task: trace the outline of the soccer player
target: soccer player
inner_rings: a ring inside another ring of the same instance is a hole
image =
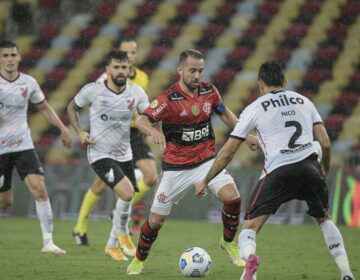
[[[203,180],[196,187],[196,194],[202,196],[206,188],[211,185],[213,178],[223,170],[230,161],[238,148],[250,131],[255,130],[258,136],[265,158],[265,165],[259,181],[251,196],[245,216],[242,230],[238,238],[241,257],[246,260],[246,266],[240,279],[250,280],[256,278],[256,273],[259,263],[259,257],[255,255],[256,247],[256,235],[271,214],[275,213],[282,204],[293,199],[305,200],[309,208],[307,213],[314,218],[322,230],[326,244],[340,271],[342,280],[350,280],[354,278],[350,269],[349,263],[341,233],[330,218],[328,200],[328,192],[325,177],[329,173],[331,153],[331,145],[322,120],[315,107],[309,99],[295,92],[284,90],[286,83],[282,69],[277,62],[271,61],[261,65],[258,74],[258,86],[262,96],[245,108],[241,114],[238,122],[230,137],[218,154],[211,168]]]
[[[215,137],[211,122],[211,115],[215,112],[227,126],[234,128],[237,120],[235,116],[223,103],[216,87],[212,83],[201,82],[205,62],[203,54],[197,50],[191,49],[181,53],[179,60],[177,71],[180,77],[179,81],[157,96],[137,122],[138,126],[152,127],[152,123],[162,121],[162,128],[166,141],[166,148],[163,155],[162,171],[151,208],[151,212],[148,218],[142,225],[137,249],[136,256],[129,265],[127,269],[127,274],[140,274],[143,268],[153,243],[156,239],[161,228],[173,205],[178,203],[195,183],[202,179],[211,165],[215,155]],[[232,263],[240,267],[245,265],[233,240],[239,226],[240,204],[241,200],[233,179],[228,172],[224,170],[210,182],[209,190],[224,203],[222,214],[223,226],[223,234],[220,239],[220,247],[226,251]]]
[[[18,69],[21,58],[15,43],[7,40],[1,40],[0,43],[0,208],[4,209],[10,207],[13,202],[13,193],[11,189],[12,177],[12,172],[15,167],[21,178],[25,183],[35,200],[36,212],[40,222],[43,241],[43,245],[42,252],[58,254],[65,254],[65,251],[54,244],[53,239],[53,215],[45,184],[43,170],[37,152],[35,151],[27,121],[27,117],[28,103],[30,102],[38,108],[49,122],[57,127],[61,132],[61,138],[64,146],[70,147],[72,139],[69,131],[46,100],[44,95],[38,84],[34,78],[18,71]]]
[[[157,167],[149,146],[145,141],[145,136],[135,126],[135,121],[133,120],[131,124],[130,136],[131,142],[131,146],[133,153],[133,159],[135,166],[141,172],[135,172],[136,175],[139,174],[137,184],[140,191],[135,193],[133,204],[133,223],[132,233],[139,233],[139,224],[141,220],[144,209],[144,204],[142,200],[144,196],[157,181]],[[97,175],[84,198],[79,213],[78,219],[73,231],[73,235],[77,244],[80,245],[88,245],[89,243],[87,234],[88,218],[92,210],[106,189],[106,185]],[[127,53],[129,61],[130,69],[128,80],[133,83],[143,88],[146,93],[149,81],[147,74],[135,66],[138,51],[137,42],[133,39],[128,38],[122,40],[119,46],[119,49]],[[105,73],[99,77],[97,81],[103,81],[107,78],[107,74]]]
[[[108,53],[106,69],[107,75],[107,80],[85,85],[69,104],[67,110],[70,122],[79,137],[81,144],[86,144],[89,162],[99,178],[115,192],[117,196],[116,207],[114,213],[112,229],[105,250],[105,254],[118,261],[127,260],[125,255],[133,256],[136,250],[129,235],[128,223],[130,216],[132,199],[137,188],[130,144],[130,123],[136,110],[141,113],[148,105],[148,97],[141,87],[126,81],[129,73],[129,62],[126,52],[116,50]],[[81,128],[78,118],[78,111],[86,106],[90,107],[90,134]],[[117,238],[117,231],[121,235]],[[148,129],[142,131],[147,133]]]

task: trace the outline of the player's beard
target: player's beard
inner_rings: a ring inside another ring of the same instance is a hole
[[[122,76],[118,76],[118,77],[111,76],[112,82],[118,87],[124,87],[122,86],[126,85],[126,81],[127,81],[126,77]]]
[[[200,81],[198,80],[194,81],[192,81],[190,82],[184,81],[184,83],[188,88],[188,89],[192,91],[198,88]]]

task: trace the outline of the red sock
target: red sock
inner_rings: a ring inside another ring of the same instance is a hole
[[[224,227],[223,232],[224,240],[228,242],[232,242],[233,241],[239,226],[240,222],[241,203],[241,199],[240,197],[231,201],[225,201],[223,206],[222,217],[223,225]]]
[[[158,230],[152,230],[150,226],[148,220],[146,220],[143,225],[142,225],[137,249],[136,256],[139,260],[144,261],[146,260],[149,254],[151,247],[153,243],[156,239],[158,235]]]

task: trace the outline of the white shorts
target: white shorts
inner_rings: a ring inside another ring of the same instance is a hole
[[[150,212],[165,216],[169,215],[173,204],[177,204],[186,194],[191,187],[195,191],[194,185],[205,177],[212,165],[215,159],[208,161],[195,168],[178,171],[163,171],[159,180],[159,184],[156,190]],[[227,184],[235,184],[232,176],[224,169],[224,170],[211,180],[208,185],[208,190],[217,196],[220,189]]]

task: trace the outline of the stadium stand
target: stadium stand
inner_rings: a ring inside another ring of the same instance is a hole
[[[58,20],[49,23],[45,20],[36,33],[18,36],[16,41],[21,50],[23,58],[21,69],[35,77],[41,85],[50,103],[66,123],[65,107],[70,99],[84,83],[94,80],[102,73],[104,56],[121,38],[130,36],[136,38],[140,46],[139,64],[150,76],[150,99],[176,79],[174,71],[179,53],[186,48],[198,48],[207,55],[207,64],[205,79],[213,82],[219,89],[227,105],[237,113],[258,96],[255,85],[257,68],[264,60],[273,58],[283,62],[289,82],[289,89],[298,91],[314,101],[324,120],[334,145],[335,163],[341,164],[344,158],[350,157],[359,152],[360,140],[360,43],[360,2],[356,0],[213,0],[130,1],[98,0],[92,2],[92,9],[81,9],[79,13],[63,16],[67,21]],[[77,143],[71,152],[63,149],[56,134],[34,109],[30,108],[32,112],[30,120],[34,139],[48,162],[66,162],[76,159],[80,148]],[[32,5],[36,6],[37,12],[47,15],[52,12],[61,13],[60,0],[33,0]],[[0,6],[0,33],[5,34],[6,22],[11,5],[10,1],[1,1]],[[256,160],[257,155],[242,147],[239,153],[239,160],[242,165]],[[215,118],[214,125],[216,133],[221,134],[220,141],[224,140],[228,131]]]

